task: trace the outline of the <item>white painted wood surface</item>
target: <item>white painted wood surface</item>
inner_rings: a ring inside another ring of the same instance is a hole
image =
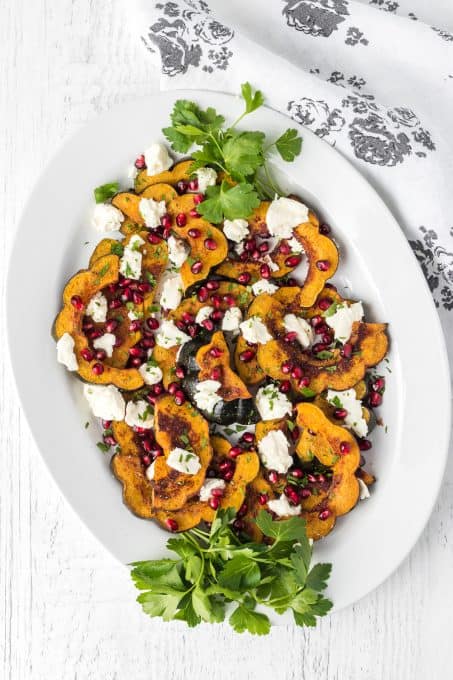
[[[443,488],[430,522],[416,548],[393,577],[356,606],[322,621],[317,630],[275,629],[267,639],[233,635],[226,625],[190,630],[146,618],[134,602],[135,594],[126,570],[105,552],[69,509],[45,470],[20,411],[7,362],[3,318],[0,363],[0,678],[7,680],[140,679],[178,680],[200,677],[258,679],[423,680],[451,677],[451,638],[453,627],[453,466],[450,462]],[[149,57],[131,35],[126,16],[127,2],[80,0],[0,0],[0,144],[1,284],[3,293],[8,251],[23,202],[44,164],[65,137],[89,119],[119,101],[156,91],[159,82]],[[31,282],[24,281],[24,332],[34,332],[26,327],[26,288]],[[92,150],[92,162],[96,163],[96,149]]]

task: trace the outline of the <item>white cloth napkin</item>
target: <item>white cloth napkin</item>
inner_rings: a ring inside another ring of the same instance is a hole
[[[238,93],[240,84],[246,80],[263,91],[269,104],[312,130],[346,155],[372,183],[387,203],[403,228],[428,280],[448,339],[453,329],[453,57],[453,0],[269,0],[181,0],[176,1],[135,0],[140,34],[147,49],[154,54],[161,68],[163,89],[198,88]],[[453,343],[449,343],[450,357],[453,361]],[[417,300],[409,300],[416,313]]]

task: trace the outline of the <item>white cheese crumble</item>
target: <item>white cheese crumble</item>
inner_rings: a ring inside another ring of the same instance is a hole
[[[258,316],[251,316],[239,325],[242,334],[246,341],[255,344],[264,344],[273,339],[272,336],[268,331],[265,325]]]
[[[297,254],[304,252],[304,250],[303,246],[296,237],[293,236],[292,238],[288,240],[288,244],[291,249],[292,253],[299,253]]]
[[[88,402],[94,416],[107,420],[122,421],[125,415],[125,401],[121,393],[118,388],[112,385],[99,385],[85,384],[83,388],[83,393]]]
[[[275,385],[268,385],[259,389],[256,395],[255,402],[262,419],[267,420],[282,418],[286,415],[292,413],[292,405],[285,394],[281,393]]]
[[[171,450],[166,460],[168,466],[182,473],[190,475],[195,475],[201,468],[201,463],[197,454],[182,448],[177,447]]]
[[[70,371],[76,371],[78,368],[77,358],[74,351],[75,341],[69,333],[64,333],[57,342],[56,346],[57,348],[57,361],[65,366]]]
[[[216,184],[217,176],[217,172],[213,169],[209,167],[204,167],[198,169],[195,174],[197,175],[198,183],[198,187],[197,191],[204,193],[208,186],[213,186]]]
[[[210,315],[214,310],[214,308],[210,306],[202,306],[196,314],[195,321],[197,324],[201,325],[203,321],[207,320],[210,316]]]
[[[125,421],[130,427],[138,427],[148,429],[152,428],[154,422],[154,418],[152,413],[150,404],[144,400],[139,400],[135,402],[129,401],[126,406]]]
[[[267,505],[270,510],[275,513],[278,517],[282,517],[295,516],[299,515],[301,511],[301,505],[292,506],[286,496],[283,493],[280,498],[268,501]]]
[[[363,416],[362,402],[357,398],[354,388],[342,391],[327,390],[327,401],[337,408],[343,408],[348,412],[343,422],[346,427],[353,430],[359,437],[365,437],[368,432],[368,426],[366,421]]]
[[[227,309],[222,320],[222,330],[227,331],[238,331],[240,324],[242,320],[242,312],[240,308],[236,306]]]
[[[278,473],[285,474],[289,469],[294,461],[289,453],[289,443],[284,433],[280,430],[272,430],[258,442],[258,451],[262,464],[268,469],[277,471]]]
[[[173,165],[173,160],[169,154],[167,148],[161,143],[154,142],[144,151],[144,155],[146,166],[146,173],[150,176],[166,171]]]
[[[130,239],[129,243],[124,248],[123,255],[120,260],[120,272],[124,277],[137,280],[140,279],[142,270],[142,255],[139,249],[146,243],[139,235],[135,234]]]
[[[168,245],[168,256],[170,261],[177,267],[180,268],[187,258],[190,250],[184,240],[176,238],[172,235],[168,239],[167,243]]]
[[[230,240],[236,243],[239,243],[245,239],[249,234],[249,230],[248,223],[246,220],[238,218],[233,220],[224,220],[223,231],[225,236]]]
[[[99,323],[105,323],[107,315],[108,305],[106,297],[99,290],[91,299],[88,304],[85,313],[87,316],[91,317],[94,322]]]
[[[361,302],[357,302],[350,305],[345,303],[337,307],[335,313],[329,316],[325,316],[325,320],[328,326],[334,330],[335,339],[343,343],[344,343],[351,337],[353,323],[362,320],[364,315],[363,307]]]
[[[205,502],[209,501],[212,495],[212,491],[216,489],[224,489],[226,485],[224,479],[214,478],[206,478],[206,479],[200,490],[199,495],[200,501]]]
[[[191,339],[190,336],[179,329],[172,320],[164,320],[161,324],[155,336],[156,344],[166,349],[176,346],[180,346],[187,342]]]
[[[93,341],[93,346],[95,349],[104,350],[106,353],[107,357],[111,358],[113,353],[113,349],[116,341],[116,336],[111,333],[106,333],[101,336],[97,338]]]
[[[271,235],[284,239],[288,239],[292,237],[294,228],[299,225],[308,221],[309,212],[307,206],[300,202],[286,197],[280,197],[272,201],[267,211],[266,218],[266,224]]]
[[[165,201],[156,201],[153,199],[141,198],[139,205],[139,211],[144,220],[147,227],[150,228],[157,228],[160,224],[161,217],[166,214],[166,205]]]
[[[276,271],[279,269],[279,265],[275,262],[274,261],[268,253],[267,252],[263,258],[262,258],[264,263],[268,265],[271,270],[272,271]]]
[[[145,474],[148,480],[151,481],[154,479],[155,463],[157,461],[153,461],[146,469]]]
[[[164,309],[175,310],[179,305],[183,295],[183,286],[181,276],[177,274],[166,275],[163,283],[160,298],[160,304]]]
[[[214,380],[205,380],[197,383],[194,397],[197,407],[208,412],[212,412],[215,406],[222,398],[217,393],[217,392],[221,386],[221,382]]]
[[[359,498],[360,496],[360,500],[364,500],[370,498],[371,495],[369,491],[368,487],[362,479],[358,478],[357,477],[359,486],[360,493]]]
[[[139,371],[142,376],[146,385],[153,385],[159,383],[162,379],[163,376],[161,368],[153,361],[149,361],[139,366]]]
[[[124,216],[121,211],[114,206],[108,203],[100,203],[95,206],[92,217],[92,225],[95,230],[99,232],[108,232],[120,230],[121,225],[124,220]]]
[[[277,286],[266,279],[261,279],[257,281],[252,285],[252,290],[255,295],[259,295],[263,293],[273,294],[274,292],[278,290],[278,286]]]
[[[297,333],[297,339],[301,346],[305,349],[311,346],[314,341],[315,337],[314,331],[311,325],[304,319],[293,314],[287,314],[283,318],[285,330],[289,332],[293,332]]]
[[[138,174],[138,170],[135,164],[131,164],[128,168],[127,173],[127,178],[130,180],[134,181],[136,178]]]

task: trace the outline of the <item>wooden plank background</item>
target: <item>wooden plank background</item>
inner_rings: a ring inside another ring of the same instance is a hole
[[[436,509],[421,540],[397,573],[375,592],[351,608],[322,621],[316,630],[277,628],[266,638],[233,635],[227,626],[203,626],[193,631],[147,619],[134,602],[135,593],[125,568],[114,561],[85,529],[63,500],[44,467],[21,414],[8,366],[2,317],[0,367],[0,677],[9,680],[142,680],[179,680],[202,677],[253,679],[422,680],[451,677],[451,639],[453,627],[453,471],[451,463]],[[47,160],[66,136],[100,112],[123,100],[151,93],[158,88],[158,77],[148,56],[132,36],[124,2],[81,0],[0,0],[0,284],[3,295],[8,252],[24,200]],[[33,334],[26,324],[26,290],[33,282],[23,281],[24,331]],[[407,522],[411,521],[411,507],[406,507]],[[93,148],[92,163],[98,162]]]

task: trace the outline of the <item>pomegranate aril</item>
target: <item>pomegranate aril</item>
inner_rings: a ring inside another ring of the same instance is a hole
[[[188,184],[188,189],[191,191],[197,191],[198,189],[198,184],[199,186],[198,179],[196,178],[192,179],[191,179]]]
[[[287,333],[286,333],[284,337],[284,341],[288,343],[290,343],[294,342],[297,338],[297,332],[291,331]]]
[[[142,347],[145,349],[153,349],[156,343],[154,337],[146,337],[141,340],[140,345]]]
[[[204,244],[205,248],[212,251],[212,250],[216,250],[218,246],[215,240],[211,238],[207,238],[206,240],[205,238]]]
[[[182,320],[177,320],[175,324],[179,330],[184,331],[185,333],[186,326]]]
[[[276,471],[272,470],[268,472],[268,479],[271,484],[276,484],[278,481],[278,474]]]
[[[260,259],[261,254],[259,250],[257,249],[256,249],[251,253],[251,257],[253,260],[257,260]]]
[[[202,321],[202,325],[206,330],[211,331],[214,329],[214,322],[210,319],[204,319],[206,320]]]
[[[171,229],[172,224],[172,220],[171,216],[167,213],[160,218],[160,222],[161,226],[165,229]]]
[[[212,357],[217,358],[218,358],[223,354],[223,350],[215,346],[213,346],[209,351],[209,353]]]
[[[214,280],[210,280],[206,282],[206,286],[208,290],[213,291],[218,289],[220,285],[219,281]]]
[[[263,493],[258,496],[258,501],[260,505],[264,505],[268,502],[268,498],[267,494]]]
[[[248,260],[248,253],[245,251],[239,255],[239,260],[242,262],[244,262]]]
[[[211,295],[210,300],[211,304],[215,307],[213,308],[219,309],[221,306],[222,302],[222,298],[216,293],[215,293]]]
[[[71,298],[71,303],[74,307],[76,309],[80,311],[84,308],[84,304],[81,297],[78,295],[73,295]]]
[[[262,243],[258,246],[258,251],[259,249],[260,253],[264,253],[268,252],[269,248],[269,244],[267,243]]]
[[[175,520],[171,518],[167,518],[165,521],[165,523],[168,529],[173,532],[176,532],[178,528],[178,524]]]
[[[241,454],[243,453],[243,449],[241,447],[237,446],[232,446],[234,447],[231,447],[228,454],[230,458],[236,458]]]
[[[301,389],[309,387],[310,383],[310,379],[308,376],[304,376],[299,380],[297,385],[299,389]]]
[[[291,384],[289,380],[283,380],[285,381],[281,381],[279,387],[279,391],[285,394],[286,393],[288,393],[291,389]]]
[[[316,483],[317,479],[316,476],[310,473],[308,475],[307,473],[307,478],[310,483]]]
[[[329,225],[325,223],[322,223],[319,227],[319,232],[324,235],[328,235],[331,231],[331,229]]]
[[[330,262],[327,260],[318,260],[316,263],[317,268],[321,271],[324,272],[328,271],[330,267]]]
[[[353,348],[351,344],[350,343],[346,343],[343,347],[340,353],[343,358],[349,358],[352,356]]]
[[[223,297],[223,301],[230,307],[231,307],[235,306],[236,302],[236,301],[233,295],[229,294],[225,294]]]
[[[222,472],[224,472],[228,470],[231,470],[233,466],[232,462],[228,460],[223,460],[219,465],[219,470]]]
[[[323,520],[327,520],[331,515],[331,511],[328,509],[324,509],[326,510],[321,511],[318,516],[320,520],[325,521]]]
[[[299,379],[303,377],[303,371],[301,367],[299,366],[294,366],[292,370],[291,371],[291,377],[294,379]]]
[[[113,333],[116,329],[118,327],[119,323],[116,319],[109,319],[106,323],[105,328],[108,333]]]
[[[252,238],[253,239],[248,239],[244,241],[244,247],[245,251],[250,252],[251,252],[256,249],[256,240]]]
[[[143,350],[136,346],[129,348],[129,352],[130,356],[135,357],[142,357],[144,354]]]
[[[103,438],[103,442],[108,446],[116,446],[117,443],[115,439],[112,435],[104,435]]]
[[[102,336],[102,331],[96,329],[92,331],[88,333],[87,332],[88,337],[92,340],[94,340]]]
[[[149,456],[145,454],[145,455],[142,456],[142,463],[148,468],[151,463],[152,462],[150,456]]]
[[[298,255],[292,255],[288,257],[287,257],[285,261],[285,265],[289,267],[296,267],[301,261],[301,257]]]
[[[223,478],[226,481],[231,481],[234,475],[234,474],[233,470],[228,470],[228,471],[224,473]]]
[[[344,420],[348,414],[348,412],[346,409],[342,408],[335,408],[334,413],[334,417],[337,419]]]
[[[186,311],[182,313],[182,318],[184,322],[188,324],[190,323],[194,323],[195,319],[194,315]]]
[[[104,371],[104,366],[100,363],[95,363],[92,367],[92,372],[96,375],[101,375]]]
[[[383,377],[379,377],[371,383],[371,388],[373,391],[380,392],[385,389],[385,378]]]
[[[136,168],[140,170],[145,168],[146,166],[145,158],[144,155],[139,155],[135,161],[135,163],[134,164]]]
[[[124,288],[122,292],[120,297],[122,302],[125,303],[130,302],[132,299],[132,292],[130,288]]]
[[[108,306],[111,310],[120,308],[122,305],[122,304],[121,300],[117,299],[113,299],[109,302]]]
[[[180,194],[186,193],[188,189],[188,182],[183,180],[181,180],[177,182],[176,187],[177,192]]]
[[[180,406],[184,404],[186,400],[185,393],[181,390],[177,390],[174,395],[174,400],[176,405]]]
[[[218,309],[216,309],[211,313],[210,318],[215,322],[217,322],[223,319],[224,313],[222,310]]]
[[[310,320],[310,322],[313,328],[317,329],[319,326],[324,325],[324,321],[322,316],[318,315],[314,315]]]
[[[300,497],[303,499],[305,499],[311,496],[311,492],[310,489],[306,488],[305,488],[300,491]]]
[[[137,288],[140,293],[144,294],[148,293],[151,289],[151,285],[150,284],[146,282],[141,282],[143,283],[138,284]]]
[[[239,509],[237,513],[238,518],[239,517],[243,517],[247,512],[248,508],[246,503],[244,502]]]
[[[205,198],[204,194],[198,193],[200,194],[196,194],[193,196],[193,200],[195,204],[196,205],[200,204]]]
[[[238,518],[239,519],[234,520],[233,525],[234,529],[238,531],[242,531],[245,527],[245,524],[243,520]]]
[[[176,222],[177,226],[182,227],[183,227],[186,225],[187,221],[187,217],[185,213],[178,213],[176,217]]]
[[[239,357],[241,361],[247,363],[251,361],[255,358],[256,353],[254,350],[248,349],[246,350],[245,350],[239,354]]]
[[[289,245],[286,241],[282,241],[284,242],[281,242],[278,249],[281,254],[287,255],[291,252],[291,248]]]
[[[262,264],[260,268],[260,274],[263,279],[269,279],[271,276],[271,271],[269,265],[265,264]]]
[[[188,324],[186,330],[190,337],[194,338],[198,333],[198,329],[196,325],[194,324]]]
[[[159,327],[159,320],[153,317],[149,317],[148,319],[147,317],[146,323],[149,329],[152,330],[157,330]]]
[[[182,380],[185,376],[185,369],[181,366],[177,366],[175,370],[175,374],[178,379]]]
[[[158,383],[154,385],[153,384],[152,388],[155,395],[157,396],[163,393],[164,389],[162,383]]]
[[[224,493],[224,489],[222,488],[214,488],[213,490],[212,488],[211,495],[214,497],[219,498],[223,497]]]
[[[130,359],[130,363],[132,366],[136,368],[140,367],[143,362],[143,361],[142,357],[134,357]]]
[[[255,438],[254,434],[251,432],[245,432],[240,439],[246,443],[250,444],[254,442]]]
[[[129,332],[134,333],[140,330],[141,326],[141,324],[139,320],[132,320],[129,325]]]
[[[302,478],[304,475],[303,471],[301,469],[297,468],[289,472],[294,477],[298,479]]]
[[[168,393],[174,395],[176,392],[180,387],[180,383],[178,382],[172,382],[168,385],[167,389]]]
[[[284,374],[288,374],[290,373],[292,369],[292,364],[289,362],[287,361],[282,364],[281,369]]]
[[[189,211],[189,216],[193,218],[199,218],[200,216],[200,215],[196,209],[194,208]]]
[[[318,306],[322,311],[326,311],[332,304],[332,299],[327,297],[323,297],[325,298],[321,298],[318,302]]]
[[[95,352],[95,356],[98,361],[103,361],[106,359],[107,355],[105,351],[106,350],[100,349]]]
[[[365,438],[363,438],[358,440],[359,448],[362,451],[366,451],[371,449],[372,447],[372,442]]]
[[[202,271],[203,267],[203,265],[201,261],[197,261],[191,265],[191,272],[196,275],[200,273]]]
[[[86,347],[81,350],[81,355],[84,360],[89,362],[93,360],[94,358],[94,353],[90,348]]]
[[[250,282],[251,278],[251,274],[247,272],[242,272],[242,273],[238,275],[238,282],[242,284],[247,284]]]
[[[209,296],[209,292],[208,289],[204,286],[200,287],[200,288],[197,293],[197,297],[200,302],[206,302]]]
[[[209,505],[213,510],[217,510],[219,508],[220,504],[220,499],[215,497],[211,497],[208,502]]]
[[[218,381],[221,377],[222,375],[222,371],[220,367],[215,367],[211,370],[210,377],[213,381],[214,380]]]
[[[340,443],[340,453],[343,455],[345,455],[349,453],[351,449],[351,446],[349,442],[344,441]]]
[[[369,397],[369,403],[371,407],[377,407],[381,405],[382,403],[382,395],[378,392],[372,392]]]

